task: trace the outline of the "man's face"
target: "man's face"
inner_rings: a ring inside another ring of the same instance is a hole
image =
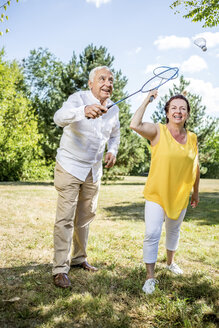
[[[102,105],[104,101],[111,96],[113,89],[113,77],[112,73],[108,70],[104,68],[103,69],[97,70],[95,75],[94,78],[93,82],[89,80],[88,83],[90,89],[95,97],[99,100],[101,100],[100,101]]]

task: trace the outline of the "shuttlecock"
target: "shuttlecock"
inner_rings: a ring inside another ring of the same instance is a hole
[[[194,44],[201,48],[203,52],[207,51],[206,42],[207,41],[203,38],[198,38],[194,40]]]

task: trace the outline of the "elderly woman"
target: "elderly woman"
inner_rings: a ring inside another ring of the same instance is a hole
[[[150,101],[150,97],[157,98],[157,90],[152,90],[148,95],[134,115],[131,122],[130,128],[134,130],[139,134],[150,141],[151,147],[151,162],[149,175],[144,189],[145,205],[145,236],[143,244],[143,259],[146,264],[146,280],[142,290],[147,294],[153,294],[157,280],[154,279],[154,270],[158,252],[158,246],[161,234],[163,221],[165,221],[166,231],[166,241],[167,263],[166,268],[175,274],[183,274],[182,270],[174,261],[174,255],[179,243],[180,227],[185,216],[191,190],[193,189],[191,200],[191,205],[194,209],[199,203],[198,189],[200,176],[198,161],[198,155],[197,136],[185,128],[190,111],[190,106],[188,100],[182,95],[176,95],[170,98],[165,106],[166,118],[166,124],[157,124],[146,122],[142,122],[142,118]]]

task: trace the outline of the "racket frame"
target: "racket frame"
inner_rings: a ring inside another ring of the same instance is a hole
[[[140,89],[133,93],[123,98],[112,104],[107,106],[108,109],[121,102],[136,94],[140,92],[144,93],[157,89],[161,86],[166,83],[170,80],[174,79],[178,77],[179,68],[177,67],[172,67],[162,66],[158,66],[160,67],[156,67],[153,71],[154,76],[147,80]],[[143,90],[145,86],[149,83],[154,79],[157,78],[157,77],[161,79],[161,80],[160,84],[152,88],[145,90]],[[168,78],[162,77],[161,76],[161,75],[172,70],[175,72]],[[164,70],[157,74],[156,75],[156,70],[160,68],[163,68]],[[150,98],[150,102],[153,101],[154,97],[152,95]],[[163,82],[161,81],[166,80]]]

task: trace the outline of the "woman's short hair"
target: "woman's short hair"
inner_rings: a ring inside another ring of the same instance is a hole
[[[98,66],[94,68],[90,71],[89,75],[89,79],[92,83],[93,82],[95,74],[96,74],[96,72],[102,69],[106,69],[107,70],[113,75],[113,73],[109,67],[105,66]]]
[[[180,94],[179,94],[172,96],[166,103],[164,109],[166,114],[168,113],[170,104],[172,100],[179,99],[181,99],[185,101],[187,105],[187,110],[189,114],[190,112],[190,106],[188,101],[186,97]],[[166,123],[170,122],[169,121],[169,120],[166,115]]]

